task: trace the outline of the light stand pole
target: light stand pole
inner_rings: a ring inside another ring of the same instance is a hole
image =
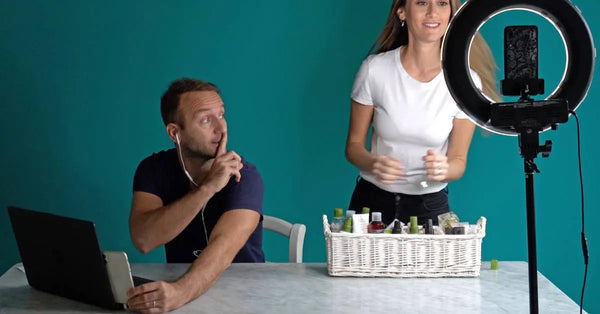
[[[534,173],[535,165],[533,159],[528,160],[524,159],[526,183],[526,192],[527,214],[527,227],[528,249],[528,267],[529,289],[529,293],[530,313],[538,313],[538,297],[537,274],[536,234],[535,219],[534,181]]]
[[[519,146],[521,154],[524,160],[525,185],[526,191],[526,205],[527,227],[528,251],[528,265],[529,293],[530,313],[538,313],[538,300],[537,265],[536,231],[535,212],[534,181],[534,174],[539,171],[535,163],[535,158],[540,151],[543,157],[548,157],[552,146],[552,141],[546,141],[545,145],[539,147],[539,131],[531,128],[523,128],[519,134]]]
[[[539,146],[539,134],[543,126],[551,123],[553,131],[557,129],[557,122],[565,122],[568,118],[568,102],[563,100],[533,101],[526,92],[522,92],[522,98],[516,103],[499,103],[491,105],[491,124],[498,126],[512,126],[518,133],[520,155],[524,158],[524,165],[526,196],[527,233],[528,245],[528,268],[530,313],[539,313],[538,300],[537,261],[535,209],[534,184],[534,175],[540,171],[534,161],[538,154],[542,152],[542,157],[548,157],[552,147],[552,142],[547,140],[544,145]]]

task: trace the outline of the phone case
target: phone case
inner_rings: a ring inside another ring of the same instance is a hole
[[[126,253],[121,251],[103,251],[106,261],[106,265],[110,280],[112,290],[115,302],[120,303],[125,305],[127,301],[127,291],[134,287],[131,271]]]
[[[530,96],[544,93],[544,80],[538,77],[538,30],[536,25],[525,25],[523,26],[506,26],[504,33],[504,69],[505,77],[501,82],[501,94],[511,96],[520,96],[526,99]]]
[[[505,60],[505,79],[538,79],[538,30],[536,25],[528,25],[526,26],[509,26],[505,28],[504,38]]]

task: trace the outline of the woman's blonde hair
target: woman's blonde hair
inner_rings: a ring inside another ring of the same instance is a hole
[[[470,49],[470,67],[481,77],[483,88],[483,93],[489,97],[496,101],[500,101],[501,98],[496,87],[496,72],[497,66],[489,46],[479,32],[477,32]],[[401,7],[406,5],[406,0],[394,0],[386,24],[375,42],[369,51],[379,53],[395,49],[403,45],[408,45],[408,31],[406,27],[402,26],[397,14],[397,10]],[[451,18],[455,13],[461,5],[460,0],[449,0],[451,8]]]

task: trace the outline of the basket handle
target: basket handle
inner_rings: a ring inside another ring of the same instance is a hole
[[[478,229],[478,233],[482,233],[483,236],[485,236],[485,233],[487,220],[485,217],[481,216],[478,220],[477,223]]]
[[[327,236],[331,234],[330,226],[328,222],[327,215],[323,214],[323,225],[324,235]]]

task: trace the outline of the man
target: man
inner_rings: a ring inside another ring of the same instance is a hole
[[[173,310],[200,296],[211,287],[232,262],[265,262],[262,250],[262,212],[263,182],[256,168],[233,151],[227,151],[227,126],[224,116],[225,108],[218,89],[214,84],[184,77],[173,82],[161,98],[161,112],[168,136],[175,144],[175,148],[153,154],[142,161],[135,172],[130,219],[130,232],[134,245],[142,252],[146,253],[161,245],[165,244],[167,263],[192,263],[187,272],[175,282],[159,281],[145,284],[131,289],[128,293],[128,307],[133,310],[148,313],[159,313]]]

